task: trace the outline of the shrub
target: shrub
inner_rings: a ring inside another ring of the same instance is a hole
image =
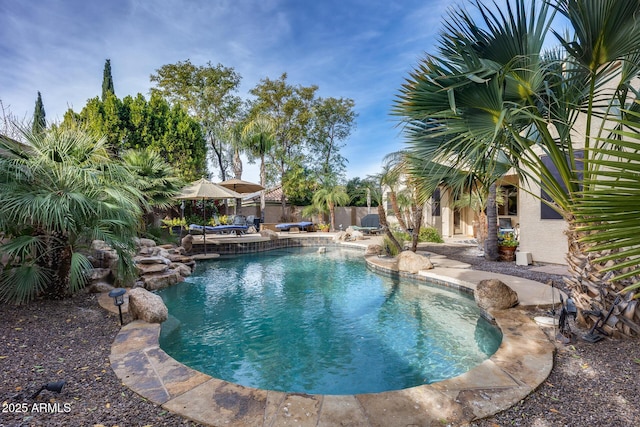
[[[424,227],[420,229],[419,238],[419,242],[426,242],[443,243],[444,241],[438,232],[434,227]]]

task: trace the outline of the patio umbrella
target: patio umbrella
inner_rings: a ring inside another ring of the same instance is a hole
[[[180,193],[176,198],[180,200],[207,200],[237,198],[242,197],[239,193],[214,183],[203,178],[190,184],[182,189]],[[206,208],[203,203],[203,229],[204,251],[206,255]]]
[[[220,182],[219,185],[232,190],[239,193],[251,193],[259,191],[265,188],[259,184],[238,179],[234,178]]]
[[[253,193],[264,189],[264,187],[259,184],[238,179],[234,178],[232,179],[226,180],[219,183],[219,185],[232,190],[239,193]],[[238,201],[236,201],[235,213],[237,214],[238,205]]]

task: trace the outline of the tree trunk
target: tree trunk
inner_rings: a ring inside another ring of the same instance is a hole
[[[243,166],[242,161],[239,150],[235,149],[237,150],[234,150],[233,163],[234,177],[237,179],[241,179],[243,171]]]
[[[585,313],[585,311],[607,313],[614,307],[608,322],[601,328],[610,335],[622,335],[627,336],[640,335],[640,306],[637,300],[633,299],[635,292],[621,293],[622,289],[631,284],[635,280],[626,280],[616,281],[611,279],[625,272],[625,269],[602,272],[607,267],[615,265],[613,260],[605,263],[596,261],[597,258],[612,254],[612,250],[597,252],[590,252],[587,244],[579,241],[585,234],[577,231],[573,217],[566,218],[568,226],[566,233],[568,242],[568,250],[566,260],[568,265],[570,276],[563,279],[578,309],[578,320],[589,327],[599,320],[597,315]],[[618,296],[622,297],[617,304],[613,307]]]
[[[411,250],[416,253],[417,248],[422,221],[424,206],[417,203],[413,205],[413,224],[412,239],[412,243]]]
[[[402,247],[397,240],[391,231],[388,224],[384,207],[382,202],[377,206],[378,212],[380,225],[383,229],[386,235],[390,240],[394,246],[399,250],[397,251],[402,251]]]
[[[334,232],[335,230],[335,205],[331,204],[329,205],[330,217],[330,231]]]
[[[407,231],[407,227],[403,217],[398,206],[396,193],[394,191],[390,191],[389,194],[389,199],[391,203],[394,213],[402,230]]]
[[[264,153],[261,154],[260,177],[260,185],[264,187],[260,192],[260,205],[261,221],[264,221],[265,215],[265,208],[266,204],[265,200],[266,182],[266,171],[265,158]]]
[[[43,291],[45,298],[57,300],[70,296],[70,277],[72,253],[72,249],[62,234],[57,232],[47,238],[48,242],[46,252],[39,257],[38,265],[49,272],[51,276],[51,280]]]
[[[498,229],[497,224],[497,212],[496,199],[497,187],[494,182],[489,188],[489,192],[487,200],[487,238],[485,241],[485,259],[492,261],[496,261],[498,258],[498,242],[497,233]]]

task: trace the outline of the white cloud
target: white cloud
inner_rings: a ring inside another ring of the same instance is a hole
[[[104,60],[110,58],[116,93],[120,97],[141,93],[147,96],[151,85],[148,77],[163,65],[190,59],[194,64],[219,63],[234,68],[243,78],[240,95],[248,98],[248,90],[265,77],[275,79],[286,71],[292,84],[319,85],[319,96],[346,97],[355,99],[359,126],[348,142],[343,154],[349,159],[349,177],[365,175],[377,171],[384,154],[401,148],[399,132],[389,114],[392,101],[404,78],[424,52],[431,49],[441,14],[449,2],[442,0],[390,2],[382,0],[331,0],[320,2],[303,2],[292,0],[191,0],[112,0],[105,2],[94,0],[33,0],[29,2],[1,2],[0,8],[0,99],[19,117],[32,115],[37,92],[41,90],[48,120],[61,120],[68,106],[80,111],[88,99],[100,95]]]

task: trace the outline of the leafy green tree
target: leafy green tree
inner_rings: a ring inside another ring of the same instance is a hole
[[[287,195],[289,201],[292,205],[305,206],[312,204],[312,197],[315,191],[319,188],[319,184],[315,178],[315,176],[312,171],[302,165],[295,165],[286,172],[283,181],[283,187],[284,191]],[[286,219],[283,215],[283,220],[287,220]]]
[[[350,135],[356,125],[355,120],[357,115],[353,109],[355,104],[353,99],[338,98],[318,98],[313,106],[313,118],[309,138],[310,156],[315,159],[313,166],[320,182],[324,185],[331,185],[341,181],[345,174],[347,159],[340,154],[340,149],[344,147],[345,141]]]
[[[639,218],[628,211],[633,195],[627,192],[629,176],[621,166],[628,161],[626,153],[637,150],[634,140],[637,130],[640,28],[637,24],[640,2],[573,0],[541,4],[519,0],[507,2],[507,13],[496,13],[479,2],[474,3],[483,12],[480,26],[466,11],[460,9],[450,13],[437,55],[427,57],[412,74],[403,88],[398,110],[406,116],[409,138],[417,157],[422,155],[442,165],[447,158],[447,168],[474,172],[486,185],[491,182],[500,163],[513,167],[523,182],[538,181],[551,200],[542,199],[567,221],[568,254],[567,259],[572,275],[569,285],[579,309],[591,309],[589,292],[601,293],[603,308],[613,302],[611,287],[622,290],[619,283],[638,274],[640,239],[622,238],[621,229],[611,235],[606,232],[620,225],[620,218]],[[543,54],[542,47],[556,11],[565,16],[574,34],[567,38],[553,32],[564,49]],[[625,200],[604,210],[605,197]],[[592,278],[608,271],[612,273],[610,283]],[[612,265],[591,270],[589,266],[615,260],[620,262]],[[592,248],[593,240],[602,243]]]
[[[370,196],[370,189],[373,184],[370,179],[362,179],[358,177],[355,177],[347,181],[345,188],[350,198],[352,206],[363,207],[368,206],[368,200],[371,207],[376,207],[377,203],[375,199]]]
[[[111,68],[110,59],[106,59],[103,72],[102,92],[101,101],[105,102],[109,94],[115,95],[114,85],[112,75]]]
[[[224,140],[225,130],[229,125],[238,120],[242,103],[241,98],[236,95],[241,79],[240,75],[232,68],[226,67],[221,64],[213,65],[209,62],[204,66],[196,66],[188,60],[170,64],[164,65],[151,75],[151,81],[156,83],[157,87],[152,89],[152,93],[159,93],[171,103],[183,106],[189,114],[201,124],[205,138],[213,151],[214,158],[220,171],[220,179],[226,180],[233,148],[229,142]]]
[[[273,148],[266,154],[269,160],[267,174],[278,177],[280,184],[285,188],[284,181],[288,172],[293,168],[304,164],[304,144],[306,143],[313,116],[312,106],[313,107],[317,86],[293,86],[287,82],[287,74],[283,73],[277,81],[265,78],[249,92],[256,98],[251,104],[250,117],[261,114],[271,118],[275,124]],[[286,201],[285,197],[290,195],[283,193],[281,203],[283,217],[286,211]]]
[[[40,92],[38,90],[37,95],[37,99],[35,104],[34,115],[33,113],[32,132],[38,134],[44,132],[46,129],[46,116],[42,99]]]
[[[185,181],[192,181],[202,176],[206,170],[206,144],[199,123],[189,116],[180,105],[171,106],[158,93],[154,93],[148,101],[140,93],[135,97],[127,96],[121,101],[112,94],[108,94],[105,102],[100,101],[97,97],[89,100],[80,113],[68,110],[61,125],[64,129],[80,127],[96,134],[105,135],[112,153],[118,155],[129,149],[153,149],[168,163],[175,166],[178,175]]]
[[[55,128],[43,135],[24,132],[25,146],[4,137],[0,138],[0,146],[5,152],[0,158],[0,227],[11,239],[0,246],[0,253],[7,256],[8,264],[0,274],[0,300],[22,304],[40,295],[54,299],[64,298],[83,287],[91,264],[79,250],[95,239],[104,240],[118,252],[118,275],[120,280],[131,279],[134,270],[131,258],[140,210],[139,206],[142,196],[133,184],[135,180],[128,168],[110,157],[104,137],[99,139],[77,129]]]

